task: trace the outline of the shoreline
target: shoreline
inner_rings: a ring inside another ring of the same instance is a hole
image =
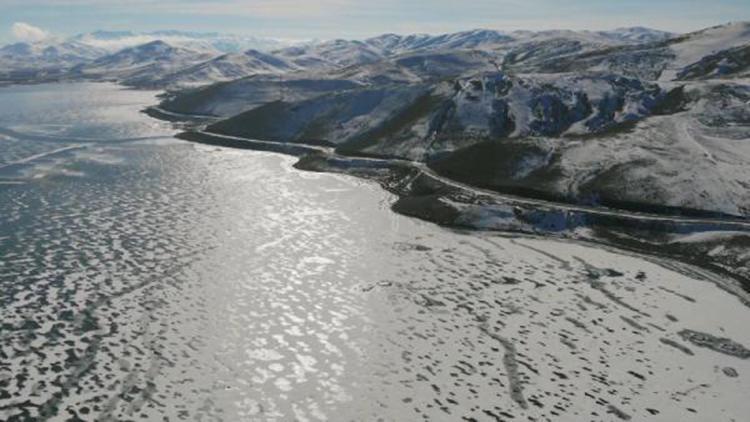
[[[540,200],[511,196],[463,185],[436,174],[423,165],[405,160],[396,160],[342,155],[325,146],[254,140],[203,132],[194,128],[176,135],[181,140],[223,147],[280,153],[297,157],[294,167],[305,171],[339,173],[374,181],[398,198],[390,207],[394,212],[450,228],[479,231],[490,231],[543,236],[576,241],[583,241],[655,257],[670,259],[698,267],[731,280],[719,287],[735,295],[746,305],[750,307],[750,268],[745,263],[744,251],[750,250],[750,222],[739,219],[696,218],[631,212],[611,209],[561,204]],[[718,247],[711,240],[721,238],[721,245],[728,234],[737,249],[723,256],[711,253]],[[688,238],[692,235],[706,235],[706,242],[681,242],[675,239]]]
[[[157,391],[164,406],[143,407],[144,417],[156,419],[178,411],[202,414],[204,400],[214,400],[216,414],[241,419],[251,413],[233,404],[252,398],[252,417],[295,416],[299,397],[310,397],[333,415],[394,417],[413,414],[431,419],[473,416],[490,403],[514,417],[649,419],[650,408],[671,420],[744,414],[742,397],[750,367],[750,334],[742,329],[749,305],[748,294],[734,278],[673,259],[657,245],[643,246],[666,232],[695,231],[699,221],[617,215],[612,210],[579,208],[505,196],[439,177],[419,162],[340,155],[329,145],[298,145],[200,134],[201,123],[179,137],[215,146],[184,142],[172,137],[192,124],[157,122],[138,111],[152,102],[153,92],[135,96],[110,85],[90,88],[72,85],[61,92],[80,99],[90,112],[68,114],[65,121],[80,135],[92,137],[91,152],[66,159],[57,169],[80,169],[82,177],[61,177],[6,190],[9,220],[9,273],[21,277],[11,284],[9,308],[13,367],[42,368],[28,376],[51,387],[39,390],[40,414],[53,415],[56,402],[66,409],[118,402],[101,414],[127,418],[131,403],[147,403],[149,391]],[[132,135],[167,134],[164,142],[109,145],[109,132],[136,121]],[[100,395],[103,380],[151,380],[150,389]],[[37,411],[22,407],[27,383],[9,384],[9,415]],[[67,344],[94,344],[73,358],[71,371],[52,372]],[[94,361],[97,367],[78,382],[84,389],[67,389],[70,374]],[[45,116],[33,108],[24,116],[32,132]],[[36,268],[50,262],[61,270],[53,277]],[[8,96],[10,113],[16,98],[38,98],[34,92]],[[106,109],[88,100],[113,96]],[[58,330],[48,333],[44,321],[59,321]],[[59,108],[58,104],[43,102],[42,112]],[[49,298],[63,298],[56,307],[46,306]],[[35,287],[30,309],[27,284]],[[275,152],[241,151],[217,145]],[[329,393],[347,393],[334,403]],[[105,110],[107,119],[90,121],[101,112]],[[438,400],[450,407],[427,407]],[[28,256],[38,258],[29,271]],[[39,91],[59,92],[52,85]]]
[[[182,140],[224,147],[280,153],[297,157],[294,167],[305,171],[339,173],[374,181],[398,198],[391,206],[392,211],[450,228],[534,235],[589,242],[656,257],[673,259],[733,279],[725,290],[731,291],[750,307],[750,253],[750,221],[739,218],[691,217],[689,213],[680,215],[660,214],[569,203],[504,193],[464,183],[439,174],[424,163],[397,158],[351,155],[339,152],[330,144],[312,144],[256,140],[201,131],[206,125],[219,119],[215,116],[174,113],[152,104],[140,111],[157,120],[169,122],[182,131],[174,137]],[[679,237],[704,236],[704,240],[680,242]],[[135,88],[117,84],[125,89]],[[714,253],[723,248],[723,254]],[[101,81],[91,83],[113,83]]]

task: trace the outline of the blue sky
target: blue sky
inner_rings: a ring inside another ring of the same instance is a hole
[[[68,35],[100,29],[111,30],[142,30],[175,29],[208,32],[214,31],[292,39],[323,38],[357,38],[388,32],[406,33],[419,32],[441,33],[474,28],[485,28],[506,30],[523,29],[608,29],[625,26],[646,26],[681,32],[697,29],[731,21],[750,20],[750,0],[463,0],[325,0],[309,1],[287,0],[0,0],[0,43],[13,41],[15,37],[11,29],[14,23],[23,22],[55,35]]]

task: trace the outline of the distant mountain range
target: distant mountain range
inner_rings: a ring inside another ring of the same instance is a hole
[[[142,76],[150,71],[149,79],[157,78],[163,72],[174,71],[225,54],[241,53],[249,49],[266,51],[287,47],[291,42],[267,38],[240,36],[211,33],[201,33],[177,31],[133,32],[127,31],[97,31],[61,40],[54,38],[34,43],[21,42],[0,47],[0,82],[4,79],[23,83],[24,79],[54,79],[96,75],[98,77],[104,76],[101,71],[112,70],[112,74],[106,75],[106,79],[118,79],[127,78],[143,60],[143,72],[134,72]],[[114,69],[125,55],[130,55],[130,61],[121,64],[129,69]],[[171,51],[154,47],[162,44],[170,46]]]
[[[125,31],[97,31],[72,37],[69,41],[97,47],[112,53],[122,49],[159,40],[177,46],[200,50],[212,50],[225,53],[234,53],[243,51],[247,49],[272,50],[288,46],[291,42],[276,39],[215,33],[190,32],[170,30],[170,31],[137,32]]]
[[[215,56],[214,51],[197,50],[184,47],[174,46],[162,41],[153,41],[146,44],[126,48],[115,53],[102,56],[92,61],[86,61],[71,68],[70,74],[83,78],[111,79],[121,81],[128,81],[132,84],[136,84],[140,81],[150,81],[154,76],[178,71],[199,62],[209,60]]]
[[[635,28],[604,33],[561,31],[498,33],[493,31],[472,31],[433,37],[386,35],[362,41],[332,41],[309,46],[285,48],[272,53],[300,70],[278,75],[255,75],[173,94],[159,106],[170,113],[212,115],[221,119],[202,132],[203,136],[228,136],[291,143],[331,144],[338,153],[357,156],[396,157],[425,163],[435,171],[456,180],[497,191],[560,201],[664,212],[713,213],[750,218],[750,23],[733,23],[678,36]]]
[[[485,30],[477,30],[441,35],[405,35],[388,34],[361,41],[345,40],[293,42],[262,38],[174,31],[161,31],[142,33],[123,31],[100,31],[79,35],[69,39],[7,45],[0,48],[0,77],[5,74],[5,79],[42,78],[92,78],[115,79],[131,85],[144,85],[151,83],[156,86],[175,87],[200,85],[264,73],[280,74],[298,70],[322,71],[377,62],[385,58],[419,51],[474,50],[504,50],[526,43],[541,43],[565,40],[563,48],[580,49],[666,40],[674,34],[643,28],[625,28],[612,31],[593,32],[555,31],[533,32],[528,31],[504,32]]]
[[[211,116],[216,122],[205,129],[200,136],[231,136],[291,143],[327,144],[342,154],[400,158],[424,163],[444,176],[497,191],[578,203],[587,203],[642,210],[668,210],[750,217],[750,56],[750,23],[738,22],[680,35],[640,27],[603,31],[513,31],[474,30],[442,35],[407,35],[387,34],[363,40],[335,40],[293,44],[223,36],[168,32],[147,34],[148,42],[116,48],[145,36],[131,33],[94,33],[52,43],[8,45],[0,49],[0,81],[23,83],[61,80],[116,81],[133,87],[166,89],[168,93],[152,114],[172,119]]]

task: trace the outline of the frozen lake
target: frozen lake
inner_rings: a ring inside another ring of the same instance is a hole
[[[395,214],[389,208],[395,198],[373,183],[341,175],[306,173],[293,169],[294,158],[267,153],[214,148],[175,140],[173,129],[138,112],[155,101],[156,92],[130,91],[109,84],[69,84],[1,88],[0,98],[0,420],[359,420],[688,421],[745,421],[749,414],[750,308],[717,286],[713,275],[681,265],[579,243],[487,233],[458,232]]]

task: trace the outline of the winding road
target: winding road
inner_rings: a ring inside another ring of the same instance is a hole
[[[750,221],[738,219],[700,218],[675,215],[661,215],[623,210],[610,208],[568,204],[499,193],[495,191],[475,187],[446,177],[437,173],[423,162],[403,159],[379,158],[360,156],[342,155],[336,152],[335,148],[308,144],[257,140],[234,136],[219,134],[202,130],[197,130],[193,132],[204,136],[233,141],[248,143],[248,148],[252,149],[254,145],[281,146],[293,146],[308,149],[312,152],[320,152],[331,158],[346,160],[354,160],[391,164],[397,164],[415,167],[424,174],[446,185],[479,195],[488,196],[500,201],[510,202],[521,205],[552,208],[563,211],[585,213],[591,215],[625,218],[648,222],[670,222],[675,224],[712,226],[717,229],[745,231],[750,229]],[[190,117],[185,114],[180,117]]]

